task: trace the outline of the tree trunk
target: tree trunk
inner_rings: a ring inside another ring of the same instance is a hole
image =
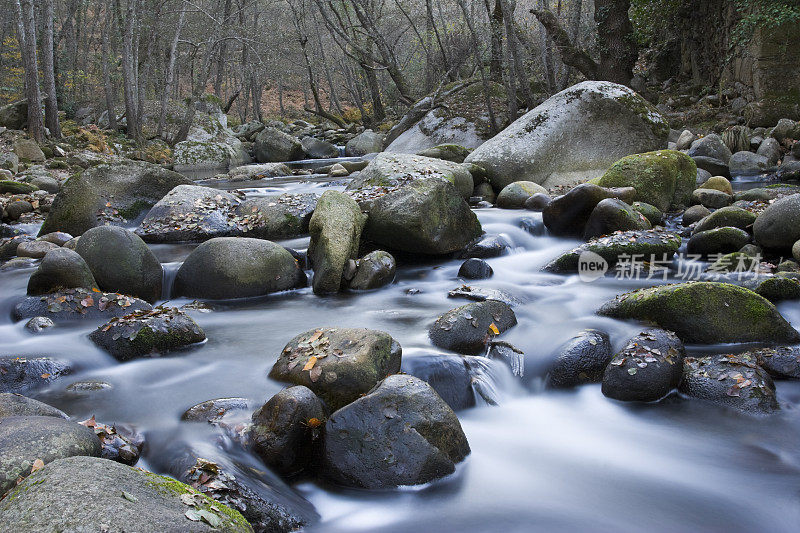
[[[18,31],[25,72],[25,91],[28,104],[28,133],[30,137],[40,143],[44,140],[45,133],[41,108],[41,97],[38,80],[38,64],[36,54],[36,27],[32,0],[17,0],[16,5],[18,12]]]
[[[638,52],[633,33],[633,27],[629,17],[630,0],[595,0],[595,7],[594,18],[597,25],[599,50],[598,73],[602,79],[625,85],[629,85],[633,75],[633,68],[638,57]]]
[[[44,0],[42,14],[44,31],[42,41],[42,64],[44,88],[47,93],[45,101],[45,123],[50,132],[51,137],[58,139],[61,138],[61,130],[58,115],[58,107],[56,89],[54,59],[54,9],[53,0]]]
[[[122,57],[123,79],[127,126],[126,128],[128,137],[138,142],[142,133],[138,123],[138,86],[136,62],[136,51],[134,50],[136,29],[137,0],[128,0],[126,13],[123,19],[120,0],[116,0],[117,16],[121,21],[120,28],[124,28],[123,38]]]
[[[502,40],[503,24],[502,5],[501,0],[495,0],[494,7],[490,12],[490,7],[489,0],[486,0],[487,16],[489,14],[491,51],[490,60],[490,79],[495,82],[502,83],[503,67],[503,47]]]
[[[223,39],[219,46],[215,84],[214,88],[216,96],[222,98],[222,85],[225,69],[225,65],[227,49],[227,40]],[[231,9],[231,0],[225,0],[223,12],[223,18],[221,22],[224,28],[228,28]]]
[[[102,65],[104,88],[107,111],[110,129],[116,132],[118,128],[116,117],[115,104],[115,96],[110,73],[111,68],[110,63],[111,49],[109,36],[113,22],[113,14],[109,5],[106,15],[102,31]]]
[[[170,50],[169,60],[167,68],[165,85],[162,97],[158,128],[157,134],[160,138],[164,138],[166,123],[167,108],[175,79],[175,68],[177,57],[177,51],[181,33],[183,28],[186,14],[185,3],[182,6],[175,32],[171,45]]]

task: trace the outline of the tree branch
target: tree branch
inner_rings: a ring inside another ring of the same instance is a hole
[[[574,45],[571,40],[566,30],[563,29],[554,13],[548,9],[531,9],[530,11],[544,27],[548,34],[554,42],[564,64],[574,68],[580,72],[588,79],[597,79],[598,69],[598,65],[589,55],[586,51]]]

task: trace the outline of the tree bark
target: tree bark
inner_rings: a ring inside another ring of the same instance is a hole
[[[164,138],[166,123],[167,108],[175,79],[175,68],[177,57],[177,51],[181,33],[184,25],[186,11],[185,4],[182,5],[177,25],[170,49],[169,61],[167,68],[165,85],[162,97],[157,134],[159,138]]]
[[[586,51],[574,45],[566,31],[561,26],[556,16],[548,9],[541,10],[531,10],[539,22],[544,26],[557,48],[562,60],[565,64],[574,68],[580,72],[588,79],[598,79],[598,65]]]
[[[44,88],[47,93],[45,99],[45,123],[50,132],[51,137],[58,139],[61,138],[61,130],[58,115],[58,107],[56,89],[54,59],[54,9],[53,0],[43,0],[43,22],[42,55],[42,64]]]
[[[16,5],[18,12],[18,30],[25,72],[26,97],[28,102],[28,135],[38,143],[43,142],[45,134],[41,106],[41,95],[38,80],[38,64],[36,54],[36,27],[32,0],[17,0]]]
[[[629,17],[630,0],[595,0],[595,7],[594,18],[597,25],[599,49],[598,71],[602,79],[625,85],[629,85],[633,75],[633,68],[638,57],[638,52],[633,33],[633,27]]]
[[[136,62],[136,51],[134,50],[136,29],[137,0],[128,0],[125,16],[123,18],[120,0],[116,0],[117,15],[121,22],[119,26],[124,29],[123,36],[122,59],[124,93],[127,125],[126,129],[128,137],[138,142],[140,141],[141,131],[138,121],[139,116],[138,109],[138,86]]]
[[[102,31],[102,68],[105,98],[110,129],[116,132],[118,128],[116,117],[115,104],[115,95],[110,73],[111,68],[110,61],[111,49],[109,36],[113,22],[113,14],[110,7],[108,6]]]

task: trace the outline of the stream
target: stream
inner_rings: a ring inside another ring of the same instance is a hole
[[[387,491],[358,491],[303,480],[293,488],[314,505],[322,520],[306,530],[315,532],[438,531],[516,531],[675,532],[797,531],[800,518],[800,382],[776,381],[781,413],[761,418],[675,395],[655,404],[627,404],[604,398],[597,383],[569,391],[544,390],[543,379],[558,347],[584,328],[596,328],[608,332],[616,350],[642,327],[594,315],[598,306],[618,294],[664,281],[603,278],[587,284],[576,275],[563,276],[539,272],[541,267],[579,242],[545,236],[540,213],[483,208],[475,210],[486,233],[502,235],[511,245],[509,254],[488,260],[495,276],[469,284],[508,292],[521,302],[514,308],[519,324],[500,337],[524,351],[524,375],[516,376],[499,360],[488,361],[485,372],[475,378],[479,406],[457,413],[473,451],[452,476],[426,486]],[[440,351],[427,338],[428,326],[441,314],[468,301],[447,295],[465,282],[456,276],[462,260],[448,259],[399,264],[395,283],[377,291],[318,297],[308,288],[252,299],[209,303],[207,308],[189,311],[209,338],[203,345],[165,357],[119,363],[86,338],[100,322],[83,321],[55,327],[35,336],[10,318],[11,309],[24,295],[33,268],[0,270],[0,354],[19,356],[49,356],[70,360],[78,371],[31,395],[81,420],[94,416],[106,424],[130,424],[149,439],[139,467],[165,471],[157,459],[172,442],[209,443],[217,432],[212,426],[179,421],[186,408],[212,398],[246,397],[256,408],[285,386],[266,377],[285,344],[298,333],[319,327],[361,327],[388,331],[402,346],[404,360]],[[312,175],[233,183],[209,180],[197,184],[243,191],[247,196],[343,189],[347,181]],[[193,245],[152,245],[152,249],[165,267],[167,286]],[[78,380],[101,380],[113,387],[91,392],[68,392],[66,386]],[[800,329],[800,302],[786,302],[777,307],[793,326]],[[726,346],[688,347],[690,354],[726,352]],[[280,242],[300,251],[308,246],[308,237]],[[184,305],[190,300],[174,299],[169,305]]]

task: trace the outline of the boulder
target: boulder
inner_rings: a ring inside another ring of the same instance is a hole
[[[466,437],[454,412],[426,382],[412,376],[396,375],[385,379],[368,394],[334,413],[327,421],[324,440],[323,474],[334,482],[348,486],[376,489],[426,483],[455,472],[455,464],[463,460],[470,452]]]
[[[221,421],[229,412],[244,411],[250,409],[250,401],[245,398],[231,397],[233,398],[219,398],[205,401],[191,407],[184,412],[181,417],[181,421],[200,422],[205,422],[211,424],[215,424]]]
[[[556,356],[547,376],[546,381],[548,387],[560,389],[573,387],[588,383],[596,383],[602,380],[604,370],[613,357],[612,349],[609,337],[605,332],[589,329],[581,332],[565,343],[558,350]]]
[[[508,209],[523,209],[526,201],[535,194],[547,194],[547,190],[542,186],[530,181],[518,181],[509,184],[503,188],[497,197],[496,202],[498,207]]]
[[[23,138],[15,140],[13,147],[15,153],[21,161],[34,162],[44,162],[46,159],[45,155],[37,142],[31,139]]]
[[[235,235],[241,232],[230,212],[241,202],[232,194],[218,189],[193,185],[178,185],[152,207],[135,231],[144,241],[152,243],[201,242],[211,238]]]
[[[696,233],[722,227],[732,227],[746,230],[753,225],[756,219],[756,214],[736,206],[728,206],[719,209],[702,218],[692,231]]]
[[[303,386],[293,386],[282,390],[271,398],[252,415],[252,425],[248,432],[248,439],[256,454],[272,469],[284,476],[296,475],[304,469],[316,458],[321,441],[322,426],[327,416],[321,400],[308,388]]]
[[[242,181],[250,181],[291,175],[293,170],[283,163],[263,163],[259,164],[245,165],[234,168],[229,171],[228,176],[229,181],[235,182]]]
[[[753,153],[749,151],[740,151],[733,154],[729,162],[730,175],[733,177],[742,176],[751,176],[765,173],[770,166],[767,157]]]
[[[521,117],[497,135],[473,151],[465,161],[484,167],[494,188],[501,189],[513,181],[532,181],[547,187],[576,183],[598,176],[615,161],[627,155],[657,150],[665,145],[669,129],[667,122],[653,106],[629,88],[605,81],[585,81],[562,91]]]
[[[256,135],[253,150],[255,158],[259,163],[279,162],[283,162],[299,160],[303,158],[304,154],[302,146],[299,140],[292,136],[272,127],[267,127]]]
[[[692,282],[683,284],[660,286],[626,293],[603,305],[597,313],[614,318],[645,320],[653,322],[664,328],[675,332],[681,340],[688,343],[707,344],[741,342],[781,343],[800,342],[800,335],[780,314],[772,303],[748,289],[725,283],[701,282]]]
[[[313,159],[324,159],[335,158],[339,156],[339,149],[331,143],[324,140],[306,136],[300,140],[302,149],[307,157]]]
[[[321,195],[309,225],[311,237],[308,249],[308,257],[314,270],[313,289],[316,294],[336,293],[345,285],[344,272],[348,261],[357,257],[363,228],[366,220],[357,203],[348,195],[338,191],[328,190]]]
[[[370,253],[356,261],[356,270],[354,276],[348,283],[349,288],[355,290],[370,290],[379,288],[389,284],[394,280],[396,269],[396,263],[394,257],[386,251],[377,250]]]
[[[787,300],[796,300],[800,299],[800,280],[793,278],[779,276],[766,279],[759,284],[753,291],[774,303],[776,303]]]
[[[96,289],[98,286],[89,267],[80,255],[74,251],[64,248],[57,248],[50,251],[45,255],[37,269],[31,276],[28,283],[27,294],[32,295],[38,295],[57,291],[63,289],[77,288]]]
[[[24,531],[135,531],[139,533],[159,533],[167,531],[194,533],[217,531],[233,533],[252,533],[253,529],[238,512],[205,496],[183,483],[109,460],[92,457],[69,457],[52,462],[30,476],[8,494],[0,504],[0,513],[5,521]]]
[[[734,355],[714,355],[703,357],[685,357],[683,376],[679,391],[685,395],[755,414],[768,414],[777,411],[779,407],[775,393],[775,386],[769,375],[753,359]]]
[[[400,370],[402,351],[400,345],[387,333],[375,330],[346,328],[321,328],[303,333],[293,338],[285,347],[270,372],[269,377],[279,381],[306,386],[325,401],[330,410],[334,411],[350,403],[369,391],[383,378]]]
[[[695,164],[686,154],[671,150],[662,150],[653,152],[635,154],[623,158],[613,164],[596,183],[603,187],[633,187],[636,192],[634,198],[639,201],[646,202],[665,212],[672,207],[680,208],[689,205],[692,191],[695,187],[697,170]]]
[[[34,241],[25,241],[18,244],[16,248],[16,255],[20,257],[29,257],[35,259],[42,259],[45,255],[51,251],[59,249],[59,245],[45,241],[36,240]]]
[[[628,231],[594,239],[580,246],[561,255],[543,267],[543,271],[555,273],[569,273],[578,271],[582,254],[589,252],[598,255],[611,266],[615,265],[621,258],[630,260],[635,255],[648,262],[652,255],[657,261],[668,260],[676,254],[681,244],[681,238],[676,234],[660,229],[651,229],[639,231]]]
[[[12,152],[0,152],[0,169],[9,171],[13,175],[17,174],[19,167],[19,159],[17,155]]]
[[[715,209],[724,207],[730,205],[733,201],[733,197],[730,195],[724,192],[712,189],[706,189],[700,188],[693,191],[691,198],[692,204],[699,204],[709,208]]]
[[[720,175],[726,177],[730,176],[728,164],[732,155],[729,149],[717,134],[710,134],[693,142],[687,153],[695,162],[697,167],[708,171],[713,175]]]
[[[0,393],[0,419],[9,417],[20,416],[46,416],[67,419],[68,415],[56,408],[34,399],[26,397],[16,393]]]
[[[549,206],[552,201],[552,199],[549,195],[540,193],[536,193],[530,197],[525,201],[524,207],[525,209],[537,212],[541,212]]]
[[[120,317],[135,311],[152,309],[151,305],[137,298],[117,293],[105,293],[83,288],[74,288],[51,293],[41,296],[35,296],[26,298],[15,306],[12,316],[16,321],[36,317],[46,317],[56,322],[60,322],[84,319],[94,320],[103,319],[107,320],[113,317]]]
[[[484,235],[472,242],[458,254],[458,258],[481,258],[483,259],[497,257],[507,254],[511,244],[506,238],[501,235],[493,234],[495,235]]]
[[[32,176],[25,176],[23,179],[37,190],[43,190],[49,193],[54,194],[58,193],[61,187],[60,182],[51,176],[37,175]]]
[[[460,267],[458,273],[459,277],[467,279],[489,279],[493,274],[493,270],[489,264],[485,260],[477,258],[468,258]]]
[[[608,198],[616,198],[626,202],[632,201],[636,191],[629,187],[625,188],[613,189],[604,188],[591,183],[586,183],[574,187],[565,194],[553,199],[543,210],[543,221],[550,233],[556,236],[579,238],[583,234],[585,226],[592,212],[599,202]]]
[[[47,357],[0,357],[0,393],[23,393],[45,387],[62,376],[72,372],[72,366],[65,361]]]
[[[689,130],[683,130],[679,136],[676,142],[676,150],[688,150],[693,142],[697,139],[697,136]]]
[[[679,385],[683,374],[684,345],[674,333],[662,329],[652,328],[646,330],[630,339],[622,350],[615,355],[606,368],[602,380],[602,393],[607,397],[623,401],[656,401],[666,396]]]
[[[427,354],[403,359],[402,369],[404,373],[409,374],[422,380],[429,384],[454,412],[476,406],[475,393],[473,387],[473,380],[468,360],[472,358],[455,355],[435,354]]]
[[[762,212],[755,221],[753,230],[756,242],[765,248],[773,249],[788,250],[800,239],[800,193],[777,200]]]
[[[717,190],[725,193],[732,196],[734,195],[731,182],[727,179],[721,176],[712,176],[707,179],[703,181],[701,185],[697,188],[702,189],[708,189]]]
[[[583,237],[586,240],[620,231],[641,230],[651,229],[651,225],[648,219],[625,202],[617,199],[606,199],[599,202],[592,212],[585,226]]]
[[[101,451],[100,442],[94,431],[73,421],[51,416],[13,416],[0,419],[0,495],[4,494],[15,486],[19,478],[24,478],[31,474],[33,468],[39,469],[46,464],[58,459],[80,455],[99,457]],[[4,518],[4,523],[9,524],[8,518],[4,513],[0,513]],[[15,523],[18,528],[22,524]],[[37,459],[42,464],[36,464]]]
[[[664,215],[662,211],[653,205],[643,202],[635,202],[630,205],[635,211],[641,214],[650,222],[651,226],[661,225]]]
[[[480,353],[484,350],[489,339],[504,332],[517,324],[515,313],[508,304],[494,300],[485,301],[467,304],[451,310],[439,317],[430,327],[428,333],[432,343],[437,347],[465,354],[475,354]]]
[[[150,249],[139,236],[129,230],[114,226],[98,226],[87,231],[80,237],[75,251],[85,260],[102,290],[118,292],[134,296],[152,303],[162,297],[163,270],[161,264]]]
[[[91,168],[73,176],[65,183],[55,199],[39,234],[43,235],[55,231],[62,231],[78,236],[94,226],[107,225],[127,226],[148,210],[176,186],[184,184],[188,185],[192,182],[178,173],[166,170],[159,166],[143,162],[123,162],[112,165],[103,164]]]
[[[177,273],[174,285],[174,294],[191,298],[224,299],[252,297],[295,288],[304,282],[304,274],[294,258],[285,248],[270,241],[249,238],[221,237],[206,241],[196,248],[186,259]]]
[[[37,190],[36,187],[28,183],[11,180],[0,180],[0,194],[30,194]]]
[[[345,155],[348,157],[360,157],[370,153],[382,152],[383,148],[383,135],[368,129],[347,142],[345,148]]]
[[[287,193],[277,196],[254,197],[243,201],[234,209],[232,220],[236,223],[238,230],[248,237],[273,240],[292,238],[308,234],[310,221],[318,200],[318,195],[311,193]]]
[[[762,141],[758,147],[756,154],[765,157],[767,161],[767,167],[771,167],[776,166],[781,157],[780,143],[776,139],[769,137]]]
[[[417,152],[417,155],[438,159],[442,159],[456,163],[463,163],[464,159],[468,156],[471,151],[470,149],[458,144],[440,144],[432,148],[428,148]],[[391,146],[386,150],[392,153]]]
[[[750,235],[744,230],[733,227],[720,227],[718,228],[696,232],[692,235],[687,245],[687,252],[690,254],[696,254],[704,256],[732,253],[737,251],[750,242]]]
[[[740,354],[737,357],[742,360],[750,363],[755,362],[772,376],[779,378],[800,379],[800,346],[781,346],[775,347],[760,348]]]
[[[1,126],[10,130],[22,130],[27,123],[27,117],[28,107],[27,100],[19,100],[0,107],[0,126]]]
[[[173,163],[175,171],[183,173],[192,172],[227,172],[229,168],[235,167],[251,161],[241,141],[232,136],[219,135],[209,140],[188,140],[177,143],[173,151]]]
[[[385,150],[391,153],[416,153],[442,145],[456,145],[468,148],[476,148],[484,142],[487,128],[478,123],[463,116],[459,116],[452,108],[444,109],[440,107],[429,111],[415,124],[392,140]],[[431,97],[424,97],[417,105],[426,101],[430,101]],[[391,131],[388,138],[392,138],[393,133]]]
[[[145,310],[132,313],[123,317],[113,318],[107,323],[99,327],[89,335],[90,340],[120,361],[125,361],[140,357],[156,357],[171,351],[204,341],[206,337],[203,331],[194,320],[177,308],[169,307],[158,307],[150,311]]]

